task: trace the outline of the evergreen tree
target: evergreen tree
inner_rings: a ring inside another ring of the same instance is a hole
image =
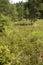
[[[29,11],[28,6],[25,11],[26,21],[28,19],[29,15]]]
[[[13,4],[12,3],[10,11],[10,15],[13,21],[14,19],[14,21],[17,20],[18,16],[18,12],[17,11],[16,6],[17,5]]]
[[[32,22],[33,21],[34,23],[37,18],[37,16],[39,12],[39,9],[38,11],[40,4],[40,0],[29,0],[29,5],[30,3],[29,10],[29,17],[31,21]]]
[[[18,13],[19,20],[23,19],[24,15],[24,6],[23,2],[19,2]]]

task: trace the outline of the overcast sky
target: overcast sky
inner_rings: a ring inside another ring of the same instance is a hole
[[[20,1],[24,1],[25,2],[27,0],[10,0],[11,3],[16,3]]]

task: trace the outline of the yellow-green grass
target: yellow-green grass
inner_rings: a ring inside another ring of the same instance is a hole
[[[2,34],[4,35],[0,36],[0,59],[1,63],[4,63],[6,65],[6,64],[9,65],[34,65],[35,62],[35,65],[40,65],[38,64],[42,65],[42,62],[40,63],[40,54],[42,56],[43,52],[43,20],[37,20],[36,23],[35,21],[33,25],[29,25],[32,23],[28,20],[28,21],[24,21],[12,22],[9,21],[9,25],[4,25],[4,28],[6,29],[4,29]],[[42,60],[43,60],[42,58],[41,59]]]

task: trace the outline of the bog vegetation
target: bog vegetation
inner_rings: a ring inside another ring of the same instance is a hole
[[[16,3],[12,4],[8,1],[10,0],[0,0],[0,65],[43,65],[43,0],[28,0],[30,1],[23,3],[25,2],[21,2],[14,4]]]

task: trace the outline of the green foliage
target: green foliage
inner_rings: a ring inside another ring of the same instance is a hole
[[[9,26],[11,22],[11,18],[2,14],[0,14],[0,36],[4,35],[3,34],[7,35],[4,33],[8,33],[6,32],[9,27]]]
[[[18,12],[16,6],[17,5],[11,4],[10,9],[10,16],[12,19],[12,20],[16,21],[18,18]]]
[[[2,14],[7,15],[9,14],[9,7],[10,5],[9,0],[0,0],[0,13],[4,13]]]
[[[17,9],[15,4],[11,4],[8,6],[7,6],[9,3],[9,1],[7,0],[3,1],[3,0],[0,1],[0,6],[2,5],[4,6],[0,7],[0,13],[1,13],[0,16],[0,65],[43,65],[43,18],[41,21],[41,19],[36,21],[33,25],[30,25],[31,22],[28,20],[26,21],[24,18],[23,20],[24,14],[25,11],[27,12],[25,13],[27,17],[29,15],[28,8],[27,8],[24,12],[24,6],[23,2],[19,3],[19,5],[18,9]],[[23,21],[20,21],[16,22],[16,20],[17,18],[22,20]],[[7,13],[7,8],[9,12],[9,14],[7,14]],[[37,2],[33,3],[34,4]],[[34,0],[30,0],[32,1]],[[5,5],[6,2],[6,6]],[[9,8],[10,6],[10,10]],[[12,20],[13,18],[13,22]],[[19,15],[19,18],[18,17]]]
[[[20,2],[18,8],[18,14],[19,20],[22,20],[24,17],[24,6],[23,2]]]
[[[29,17],[29,9],[27,7],[25,11],[26,19],[30,18]]]
[[[0,45],[0,64],[3,65],[7,64],[9,60],[10,56],[10,51],[6,45],[4,46],[5,45]]]
[[[27,65],[28,64],[28,65],[34,65],[35,64],[35,65],[40,65],[40,64],[43,64],[42,60],[43,60],[43,58],[41,56],[43,56],[43,31],[42,31],[43,30],[41,26],[43,26],[42,24],[40,24],[40,21],[41,21],[41,23],[43,22],[43,20],[40,20],[33,24],[32,26],[31,25],[29,25],[29,21],[25,21],[25,23],[27,23],[28,25],[26,25],[25,26],[24,25],[22,26],[22,25],[20,26],[20,24],[22,24],[23,21],[16,22],[15,23],[9,20],[9,18],[8,18],[8,21],[7,18],[4,15],[5,19],[4,20],[7,20],[8,25],[4,24],[5,26],[4,34],[2,36],[0,36],[0,63],[1,65],[19,65],[20,63],[21,65]],[[17,26],[18,23],[20,23],[19,25]],[[11,23],[9,24],[9,22]],[[40,58],[42,59],[40,60]],[[17,24],[15,25],[15,24]],[[21,31],[23,31],[21,32]],[[2,17],[3,18],[3,17]],[[9,21],[9,22],[8,22]],[[21,22],[21,23],[20,23]],[[39,22],[39,23],[38,22]]]
[[[29,5],[30,3],[29,10],[29,15],[30,13],[29,17],[31,21],[32,22],[33,21],[34,23],[37,19],[38,14],[39,10],[38,10],[40,6],[41,1],[39,0],[29,0]]]

